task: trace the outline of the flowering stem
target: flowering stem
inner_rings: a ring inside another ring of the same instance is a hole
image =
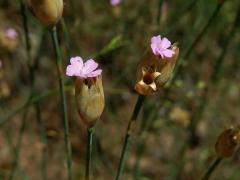
[[[61,53],[58,41],[56,27],[54,27],[51,31],[51,35],[55,52],[56,58],[56,63],[59,81],[59,86],[61,99],[63,114],[64,132],[64,137],[66,152],[67,167],[68,173],[68,179],[70,180],[72,179],[71,168],[71,145],[69,135],[68,115],[67,112],[67,104],[66,100],[65,93],[64,81],[62,73],[62,62]]]
[[[28,113],[29,107],[28,107],[35,93],[34,85],[35,75],[35,68],[32,61],[30,53],[31,49],[31,45],[30,41],[28,23],[28,19],[26,11],[27,11],[25,6],[22,0],[19,0],[23,26],[25,39],[26,47],[27,63],[29,74],[29,78],[31,86],[31,91],[26,104],[28,106],[27,107],[23,113],[22,119],[22,123],[20,128],[20,132],[19,136],[17,140],[17,144],[15,149],[14,152],[15,155],[10,174],[9,179],[13,179],[15,171],[18,165],[19,157],[23,135],[26,128],[26,121]],[[38,111],[37,106],[39,106],[39,105],[36,101],[34,106],[36,111],[36,118],[40,123],[41,121],[41,111]],[[44,129],[41,129],[41,136],[42,136],[46,135]],[[43,179],[46,179],[46,173],[42,173],[43,175]],[[45,166],[45,164],[42,165]]]
[[[33,94],[31,97],[31,98],[28,103],[30,103],[30,102],[33,97],[33,96],[35,93],[34,83],[35,79],[35,67],[33,64],[30,52],[31,50],[31,46],[29,34],[28,21],[27,19],[26,8],[24,4],[21,0],[20,4],[21,6],[21,11],[23,20],[23,24],[25,37],[26,46],[26,50],[28,61],[28,67],[30,80],[32,88]],[[47,141],[47,137],[46,132],[43,125],[41,113],[40,106],[38,102],[36,102],[35,101],[34,106],[36,113],[36,117],[38,124],[39,122],[40,133],[41,139],[45,146],[43,153],[42,165],[42,178],[45,180],[47,179],[47,164],[48,154]]]
[[[121,156],[118,168],[117,177],[116,175],[116,180],[120,180],[122,175],[123,175],[124,168],[126,159],[127,158],[127,154],[129,142],[132,132],[134,128],[135,122],[136,124],[137,117],[143,104],[145,97],[146,96],[140,95],[139,96],[136,104],[132,115],[128,125],[125,137],[124,144],[122,150]]]
[[[212,174],[217,167],[223,159],[219,157],[218,157],[208,169],[201,180],[206,180],[210,179],[211,174]]]
[[[85,176],[85,180],[89,180],[90,178],[91,167],[92,151],[92,143],[94,130],[93,127],[91,127],[87,129],[88,134],[88,138],[87,151],[86,165]]]

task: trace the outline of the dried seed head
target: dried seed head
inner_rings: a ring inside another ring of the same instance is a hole
[[[75,95],[77,107],[80,116],[86,125],[90,127],[93,126],[100,117],[103,111],[105,102],[104,98],[104,94],[102,84],[102,76],[97,76],[99,77],[94,77],[85,79],[81,78],[76,78],[75,85]]]
[[[228,157],[232,156],[235,151],[237,147],[240,143],[240,128],[238,127],[232,127],[222,132],[218,138],[216,143],[215,148],[216,152],[219,157]]]
[[[62,16],[63,8],[63,0],[29,0],[28,3],[34,14],[40,22],[44,25],[49,27],[53,27],[59,21]]]
[[[137,68],[137,81],[135,85],[135,89],[139,94],[144,95],[151,95],[160,89],[169,79],[172,73],[178,57],[179,52],[179,48],[177,46],[173,45],[170,49],[174,51],[174,53],[172,57],[163,57],[159,55],[155,55],[151,49],[149,48],[140,62]]]

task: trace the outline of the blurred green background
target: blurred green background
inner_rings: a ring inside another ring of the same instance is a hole
[[[119,6],[112,6],[108,0],[90,0],[86,1],[65,0],[63,18],[57,26],[64,64],[64,71],[71,56],[80,56],[84,59],[94,58],[103,69],[103,80],[106,102],[105,110],[95,129],[93,163],[93,179],[102,180],[114,179],[117,169],[126,128],[137,98],[137,94],[134,90],[136,68],[139,61],[150,44],[151,37],[159,34],[168,38],[173,42],[178,42],[180,50],[179,64],[173,80],[156,95],[148,97],[144,104],[138,123],[138,129],[131,140],[125,173],[123,179],[158,180],[172,180],[177,179],[192,180],[199,179],[207,169],[216,156],[214,148],[217,137],[226,128],[239,123],[240,105],[240,88],[239,84],[240,76],[240,35],[239,31],[240,19],[240,2],[236,0],[135,0],[128,1],[124,0]],[[31,55],[34,62],[36,77],[35,81],[36,93],[33,99],[39,103],[42,122],[37,122],[34,108],[30,105],[25,130],[23,134],[18,166],[14,179],[18,180],[27,179],[36,180],[41,179],[44,161],[47,168],[47,175],[50,180],[63,180],[67,179],[64,151],[64,142],[60,100],[58,93],[58,84],[54,53],[48,29],[41,26],[28,10],[31,45]],[[20,136],[22,117],[27,106],[26,102],[30,92],[29,77],[27,66],[24,35],[19,0],[0,0],[0,162],[0,179],[7,179],[14,159],[15,147]],[[85,166],[85,149],[87,141],[86,129],[78,116],[74,99],[74,82],[66,77],[67,98],[73,158],[73,174],[76,179],[83,179]],[[236,180],[240,179],[239,165],[240,161],[239,153],[237,151],[232,157],[224,159],[213,174],[212,179],[221,180],[227,179]],[[4,34],[9,27],[17,30],[18,37],[10,41],[4,39]],[[41,130],[45,130],[47,135],[47,145],[42,137]]]

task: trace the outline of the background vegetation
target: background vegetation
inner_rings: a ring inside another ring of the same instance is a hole
[[[160,34],[167,37],[173,42],[178,42],[180,49],[180,63],[173,80],[159,93],[150,97],[145,101],[139,120],[138,129],[131,141],[124,179],[149,179],[153,180],[166,179],[199,179],[207,169],[216,156],[214,146],[218,135],[226,128],[239,123],[240,103],[239,99],[240,93],[240,53],[239,49],[240,35],[239,31],[240,15],[240,3],[236,0],[173,0],[126,0],[116,7],[111,6],[108,0],[95,0],[83,1],[65,0],[64,15],[58,26],[60,43],[65,69],[70,57],[78,55],[86,59],[92,57],[99,63],[103,70],[103,80],[105,92],[106,104],[104,112],[96,127],[96,133],[94,138],[93,171],[94,178],[99,180],[114,179],[118,165],[126,127],[136,101],[137,95],[134,90],[136,67],[144,52],[149,45],[151,36]],[[0,37],[4,35],[7,28],[14,28],[18,33],[17,39],[9,41],[0,41],[0,58],[1,62],[0,71],[0,180],[8,177],[16,159],[16,146],[19,151],[19,161],[16,166],[15,179],[42,179],[46,168],[48,179],[61,180],[67,179],[64,151],[64,137],[57,77],[55,66],[55,58],[50,36],[48,30],[40,25],[28,10],[27,16],[29,20],[31,47],[31,51],[35,72],[35,91],[32,101],[27,100],[31,91],[25,47],[25,42],[19,1],[15,0],[0,0]],[[67,78],[66,88],[73,158],[73,174],[76,179],[83,179],[85,166],[85,148],[87,141],[87,132],[77,113],[74,100],[74,86],[72,80]],[[239,153],[235,153],[233,157],[224,159],[214,173],[211,179],[240,179],[239,165],[240,161]],[[41,115],[40,122],[36,118],[36,114]],[[20,137],[22,141],[21,146],[17,145]],[[23,119],[27,120],[24,127],[22,124]],[[32,105],[37,102],[37,109]]]

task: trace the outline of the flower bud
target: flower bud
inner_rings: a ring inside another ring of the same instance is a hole
[[[34,14],[41,23],[46,26],[51,27],[55,25],[59,21],[62,16],[63,8],[63,0],[29,0],[29,2],[28,3]]]
[[[12,52],[17,49],[18,43],[18,35],[17,31],[13,28],[9,28],[4,31],[3,32],[0,28],[0,46],[1,50],[6,50],[8,52]]]
[[[172,73],[178,57],[179,52],[179,48],[174,45],[170,48],[174,53],[171,57],[167,57],[155,55],[151,49],[149,48],[142,59],[137,68],[137,81],[135,87],[135,89],[139,94],[144,95],[151,95],[158,91],[169,79]]]
[[[76,78],[75,85],[75,95],[77,107],[80,116],[86,125],[90,127],[94,125],[95,123],[100,117],[103,111],[104,107],[105,100],[104,99],[104,94],[102,84],[102,76],[98,76],[96,77],[89,78],[85,79],[81,78]]]
[[[218,138],[216,143],[215,148],[216,152],[219,157],[228,157],[232,156],[240,142],[240,128],[238,127],[236,128],[232,127],[222,132]]]

